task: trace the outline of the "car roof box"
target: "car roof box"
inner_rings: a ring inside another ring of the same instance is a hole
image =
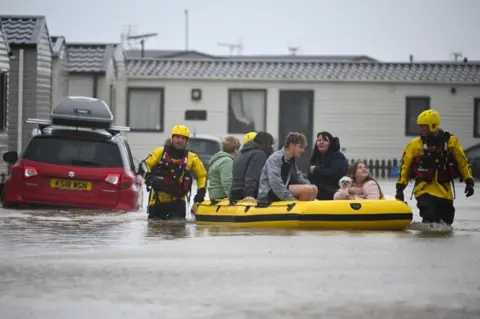
[[[50,115],[52,125],[71,126],[102,129],[109,129],[113,123],[113,115],[108,106],[103,100],[87,97],[76,97],[70,96],[62,99],[59,103],[52,111]]]

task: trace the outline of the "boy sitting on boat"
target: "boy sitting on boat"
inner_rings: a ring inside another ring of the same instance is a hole
[[[302,133],[295,132],[288,134],[283,148],[273,153],[267,160],[263,168],[260,179],[259,188],[258,201],[263,202],[286,201],[290,200],[309,201],[315,200],[318,191],[316,186],[310,184],[297,167],[295,160],[302,155],[307,145],[306,138]]]

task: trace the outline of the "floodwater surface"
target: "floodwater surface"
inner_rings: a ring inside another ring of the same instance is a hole
[[[455,231],[449,234],[423,234],[417,231],[375,232],[253,230],[213,226],[198,226],[193,223],[175,223],[147,222],[145,211],[123,214],[80,211],[0,211],[0,318],[83,318],[380,318],[480,318],[480,188],[473,198],[465,199],[463,192],[457,191]],[[381,184],[387,194],[394,194],[394,183],[387,181]],[[410,187],[404,194],[409,197]],[[416,221],[419,213],[414,209]]]

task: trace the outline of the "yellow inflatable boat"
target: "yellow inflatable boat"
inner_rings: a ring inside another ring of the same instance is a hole
[[[396,200],[367,200],[355,201],[351,200],[313,201],[309,202],[291,201],[275,202],[266,207],[259,207],[251,202],[241,201],[234,205],[230,204],[228,200],[224,200],[215,204],[205,200],[197,209],[195,215],[196,223],[200,225],[225,225],[245,227],[281,228],[300,229],[348,229],[371,230],[401,230],[407,228],[412,221],[413,217],[412,211],[406,203]]]

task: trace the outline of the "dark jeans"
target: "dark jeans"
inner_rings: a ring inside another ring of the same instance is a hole
[[[268,201],[271,202],[281,201],[275,193],[271,190],[268,193]]]
[[[336,191],[337,190],[332,190],[328,189],[328,190],[320,185],[317,184],[318,192],[316,198],[316,199],[320,201],[327,200],[333,200],[334,195]]]
[[[429,194],[423,194],[417,198],[417,206],[420,212],[423,222],[438,222],[443,220],[446,224],[450,225],[453,223],[455,215],[455,208],[453,204],[453,200],[449,200],[436,197]]]
[[[162,203],[158,203],[154,205],[148,207],[148,219],[174,220],[184,220],[186,216],[186,204],[185,200],[180,199],[170,202]]]
[[[268,193],[268,198],[269,202],[274,202],[281,201],[280,197],[279,199],[278,196],[272,191],[274,190],[270,190]],[[292,184],[288,184],[286,188],[287,188],[288,191],[289,187]]]
[[[323,190],[319,189],[317,194],[316,199],[320,201],[327,200],[333,200],[334,194],[336,192],[326,191],[328,190]]]

